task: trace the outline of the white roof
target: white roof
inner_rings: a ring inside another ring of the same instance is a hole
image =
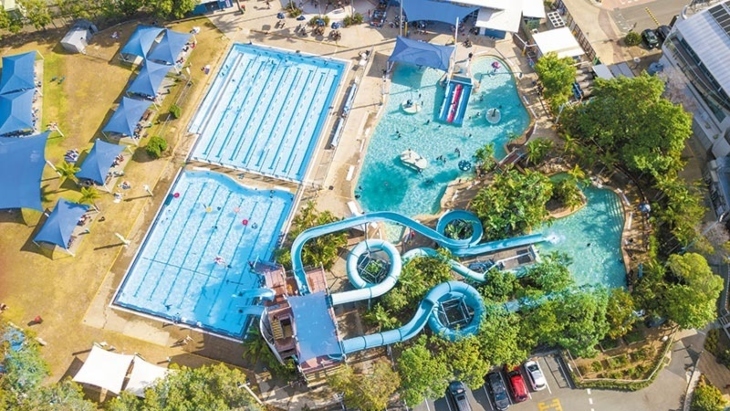
[[[534,34],[533,38],[541,53],[544,55],[551,52],[557,53],[558,57],[576,57],[585,54],[585,52],[577,41],[568,27],[564,27],[556,29],[550,30]]]
[[[144,397],[144,393],[145,389],[155,384],[158,379],[164,379],[171,370],[150,363],[135,355],[133,362],[133,368],[126,386],[124,390],[130,392],[139,397]]]
[[[522,13],[521,7],[516,7],[503,10],[498,10],[490,8],[480,8],[477,17],[475,25],[476,27],[502,31],[515,33],[519,31],[519,27]]]
[[[600,64],[592,67],[593,71],[598,77],[609,80],[614,78],[614,77],[610,70],[606,65],[602,64]]]
[[[497,9],[502,10],[509,8],[519,8],[520,2],[519,0],[450,0],[450,2],[465,5],[475,6],[480,7]]]
[[[537,18],[546,18],[545,6],[542,0],[522,0],[522,12],[524,17]]]
[[[681,34],[685,41],[699,58],[707,69],[724,90],[730,94],[730,49],[730,37],[716,22],[707,9],[690,17],[686,20],[678,20],[676,23],[676,30]]]
[[[115,394],[120,393],[124,381],[134,356],[115,353],[107,351],[97,346],[93,346],[89,355],[83,366],[75,376],[73,380],[80,383],[91,385],[105,389]]]

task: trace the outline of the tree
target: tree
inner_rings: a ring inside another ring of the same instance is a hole
[[[159,411],[190,410],[218,410],[222,411],[239,409],[254,410],[261,409],[247,390],[239,388],[246,383],[246,377],[240,370],[219,364],[197,368],[178,367],[174,363],[171,367],[175,372],[169,373],[167,377],[146,390],[144,399],[130,398],[129,394],[114,398],[107,405],[107,410],[120,411],[154,410]]]
[[[624,38],[624,44],[627,46],[638,46],[641,42],[641,35],[638,33],[633,31],[629,31]]]
[[[605,289],[601,289],[591,292],[584,292],[568,293],[554,306],[557,323],[562,329],[555,339],[555,342],[575,355],[583,357],[590,357],[596,354],[596,345],[604,339],[609,329],[606,314],[608,295]]]
[[[472,390],[481,387],[484,383],[484,376],[492,366],[484,354],[481,340],[475,336],[470,336],[454,341],[447,341],[435,336],[432,341],[438,349],[439,360],[447,365],[448,370],[455,378],[467,384]]]
[[[92,19],[99,12],[99,6],[97,2],[93,0],[59,0],[57,3],[62,17],[73,19]]]
[[[339,249],[347,245],[347,233],[343,232],[339,232],[317,237],[310,240],[304,245],[301,253],[302,261],[305,267],[310,267],[322,265],[327,270],[332,268],[339,254]],[[309,201],[292,220],[292,226],[287,237],[287,246],[291,244],[303,231],[310,228],[327,224],[341,220],[329,211],[317,211],[315,202]],[[289,270],[291,267],[291,257],[289,248],[285,247],[276,251],[276,256],[277,262],[283,265]]]
[[[64,179],[70,179],[75,182],[77,181],[75,174],[80,171],[80,168],[74,164],[64,161],[57,166],[56,165],[56,170],[60,177]]]
[[[534,346],[522,343],[523,337],[521,333],[519,317],[514,314],[508,313],[503,308],[496,306],[487,308],[487,313],[481,324],[477,338],[481,342],[482,358],[486,363],[491,365],[512,364],[518,364],[527,357],[528,353]]]
[[[23,22],[21,16],[17,13],[8,13],[0,4],[0,29],[9,31],[9,32],[14,34],[19,32],[23,27]]]
[[[497,268],[493,268],[488,271],[486,276],[487,281],[481,284],[479,287],[480,292],[484,299],[496,302],[505,302],[509,299],[514,296],[516,290],[519,286],[516,276],[512,271],[504,270],[500,270]]]
[[[41,29],[45,30],[46,26],[52,23],[52,19],[47,2],[44,0],[18,0],[18,5],[24,8],[25,12],[25,16],[32,25],[37,29]]]
[[[160,158],[163,153],[167,150],[168,146],[167,141],[163,137],[157,136],[152,136],[145,147],[145,150],[150,157],[154,159]]]
[[[495,150],[494,143],[489,143],[484,146],[479,148],[475,151],[474,156],[475,163],[479,166],[480,170],[484,172],[488,172],[492,170],[496,163],[494,156]]]
[[[609,328],[607,335],[614,340],[627,334],[631,330],[638,317],[634,314],[635,308],[634,301],[631,295],[622,288],[615,288],[610,291],[606,311],[606,318]]]
[[[552,185],[547,177],[540,173],[527,170],[523,174],[514,169],[507,172],[495,175],[492,185],[482,188],[472,201],[469,208],[477,214],[483,225],[485,239],[490,240],[500,239],[522,234],[543,221],[549,215],[545,206],[552,194]]]
[[[397,370],[401,377],[401,394],[407,405],[412,407],[422,402],[427,398],[440,398],[445,391],[451,378],[446,365],[425,346],[425,337],[421,337],[415,344],[403,351],[397,362]]]
[[[400,276],[398,282],[394,288],[383,296],[381,300],[384,307],[395,316],[410,314],[418,303],[422,300],[431,288],[443,282],[451,280],[453,277],[451,267],[447,261],[446,256],[440,255],[435,257],[416,257],[410,260],[404,265]],[[443,253],[446,251],[438,251]]]
[[[695,253],[687,253],[683,255],[674,254],[669,257],[667,265],[671,273],[676,279],[677,283],[669,286],[666,292],[665,311],[669,319],[675,322],[684,329],[702,328],[716,318],[716,302],[723,288],[723,279],[713,273],[706,260],[703,256]]]
[[[293,377],[296,373],[296,367],[291,361],[287,361],[282,365],[275,356],[262,336],[258,327],[251,327],[243,342],[243,352],[242,357],[246,360],[250,362],[252,367],[260,363],[267,367],[274,376],[278,378],[285,379]]]
[[[542,85],[544,86],[543,95],[549,100],[551,108],[556,112],[561,105],[567,103],[572,93],[572,86],[575,81],[576,71],[573,60],[569,57],[559,58],[556,53],[551,52],[541,57],[536,63],[534,68]]]
[[[389,363],[383,360],[374,362],[371,374],[356,373],[350,366],[346,366],[328,379],[329,387],[337,393],[343,394],[345,403],[350,407],[364,411],[380,411],[386,409],[390,398],[400,386],[400,377],[398,373],[392,370]]]
[[[553,194],[551,199],[556,201],[564,207],[572,210],[584,204],[584,198],[582,192],[575,179],[570,178],[568,179],[564,179],[553,183]]]
[[[553,141],[546,138],[538,138],[540,139],[535,139],[527,143],[526,148],[527,153],[526,158],[528,162],[534,165],[538,165],[544,161],[547,157],[549,153],[552,149],[554,144]]]
[[[722,393],[719,389],[708,383],[703,375],[698,383],[693,393],[690,407],[690,411],[723,411],[728,403],[723,397]]]
[[[523,287],[539,290],[546,293],[552,293],[562,291],[566,289],[574,284],[574,279],[567,267],[571,264],[571,259],[565,253],[554,252],[543,257],[542,261],[527,268],[527,272],[519,280]]]
[[[81,187],[81,196],[79,200],[79,204],[87,204],[91,205],[98,210],[98,208],[95,203],[100,197],[99,191],[92,187]]]
[[[601,153],[616,153],[619,159],[629,170],[641,173],[646,172],[654,176],[675,172],[683,166],[681,155],[686,140],[691,134],[691,116],[679,106],[662,97],[664,86],[661,79],[646,74],[633,78],[621,77],[610,80],[596,79],[591,103],[569,108],[564,111],[562,123],[567,133],[588,145],[595,145]]]

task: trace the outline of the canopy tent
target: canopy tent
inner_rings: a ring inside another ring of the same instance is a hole
[[[121,102],[113,115],[102,131],[105,132],[117,133],[129,136],[134,135],[135,128],[145,112],[152,103],[149,101],[123,97]]]
[[[422,66],[436,68],[444,71],[448,71],[450,64],[450,60],[455,48],[454,46],[442,46],[420,41],[408,39],[399,35],[396,40],[395,48],[388,61],[391,62],[402,62]]]
[[[122,389],[122,386],[134,356],[115,353],[107,351],[97,346],[93,346],[87,359],[73,379],[76,382],[91,385],[105,389],[115,394],[119,394]]]
[[[20,90],[35,89],[35,83],[34,79],[35,75],[35,63],[36,51],[32,51],[25,53],[2,58],[2,72],[0,76],[0,94],[4,94]]]
[[[3,135],[33,129],[34,125],[32,107],[34,94],[34,90],[31,89],[27,90],[23,90],[0,95],[0,135]]]
[[[136,93],[154,98],[164,78],[171,68],[171,66],[154,62],[149,60],[145,60],[144,65],[137,76],[127,90],[127,93]]]
[[[429,20],[442,22],[454,25],[457,17],[462,21],[467,15],[479,9],[477,7],[466,7],[459,5],[440,1],[422,0],[410,0],[406,1],[402,0],[403,2],[403,9],[409,21]]]
[[[137,356],[135,356],[133,360],[133,368],[124,390],[130,392],[138,397],[144,397],[144,392],[148,387],[152,386],[160,379],[164,379],[171,370],[150,363]]]
[[[89,206],[70,202],[64,199],[60,199],[39,232],[34,238],[34,242],[44,242],[56,245],[64,249],[68,250],[71,236],[81,217],[89,208]]]
[[[42,210],[40,186],[45,162],[45,147],[49,132],[38,135],[22,138],[0,138],[0,209],[23,208]]]
[[[560,58],[567,57],[576,57],[584,55],[585,52],[572,33],[570,28],[563,27],[534,34],[533,39],[540,52],[540,56],[553,52]]]
[[[85,50],[88,45],[89,40],[98,30],[94,24],[86,20],[82,19],[75,23],[60,42],[61,46],[67,51],[75,53],[85,53]]]
[[[191,35],[187,33],[181,33],[169,29],[165,29],[165,32],[160,42],[155,46],[152,49],[147,56],[147,60],[152,60],[164,62],[171,65],[175,63],[179,54],[185,46]]]
[[[124,147],[119,145],[110,143],[97,139],[91,150],[81,166],[80,171],[75,174],[78,178],[91,180],[101,185],[105,184],[106,177],[116,158],[122,151]]]
[[[144,25],[138,25],[121,51],[121,55],[132,55],[145,58],[157,37],[163,30],[162,28]]]
[[[291,297],[288,300],[295,318],[298,354],[300,364],[319,357],[334,356],[342,356],[342,351],[336,333],[335,323],[329,311],[327,296],[323,291],[307,295]]]

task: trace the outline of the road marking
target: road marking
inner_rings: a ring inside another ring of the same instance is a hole
[[[587,399],[589,400],[589,404],[592,405],[593,405],[593,399],[591,398]]]
[[[542,402],[538,403],[538,410],[541,411],[563,411],[562,407],[560,403],[559,399],[553,399],[552,401],[548,402]]]
[[[591,395],[591,390],[589,387],[587,390],[587,394],[590,395]]]
[[[482,387],[488,400],[490,407],[490,409],[495,409],[494,405],[492,403],[491,398],[486,388],[486,385],[483,385]]]

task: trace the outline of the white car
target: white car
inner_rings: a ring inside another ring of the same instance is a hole
[[[547,386],[546,380],[540,367],[538,363],[534,361],[527,361],[524,365],[525,372],[532,387],[536,391],[544,390]]]

